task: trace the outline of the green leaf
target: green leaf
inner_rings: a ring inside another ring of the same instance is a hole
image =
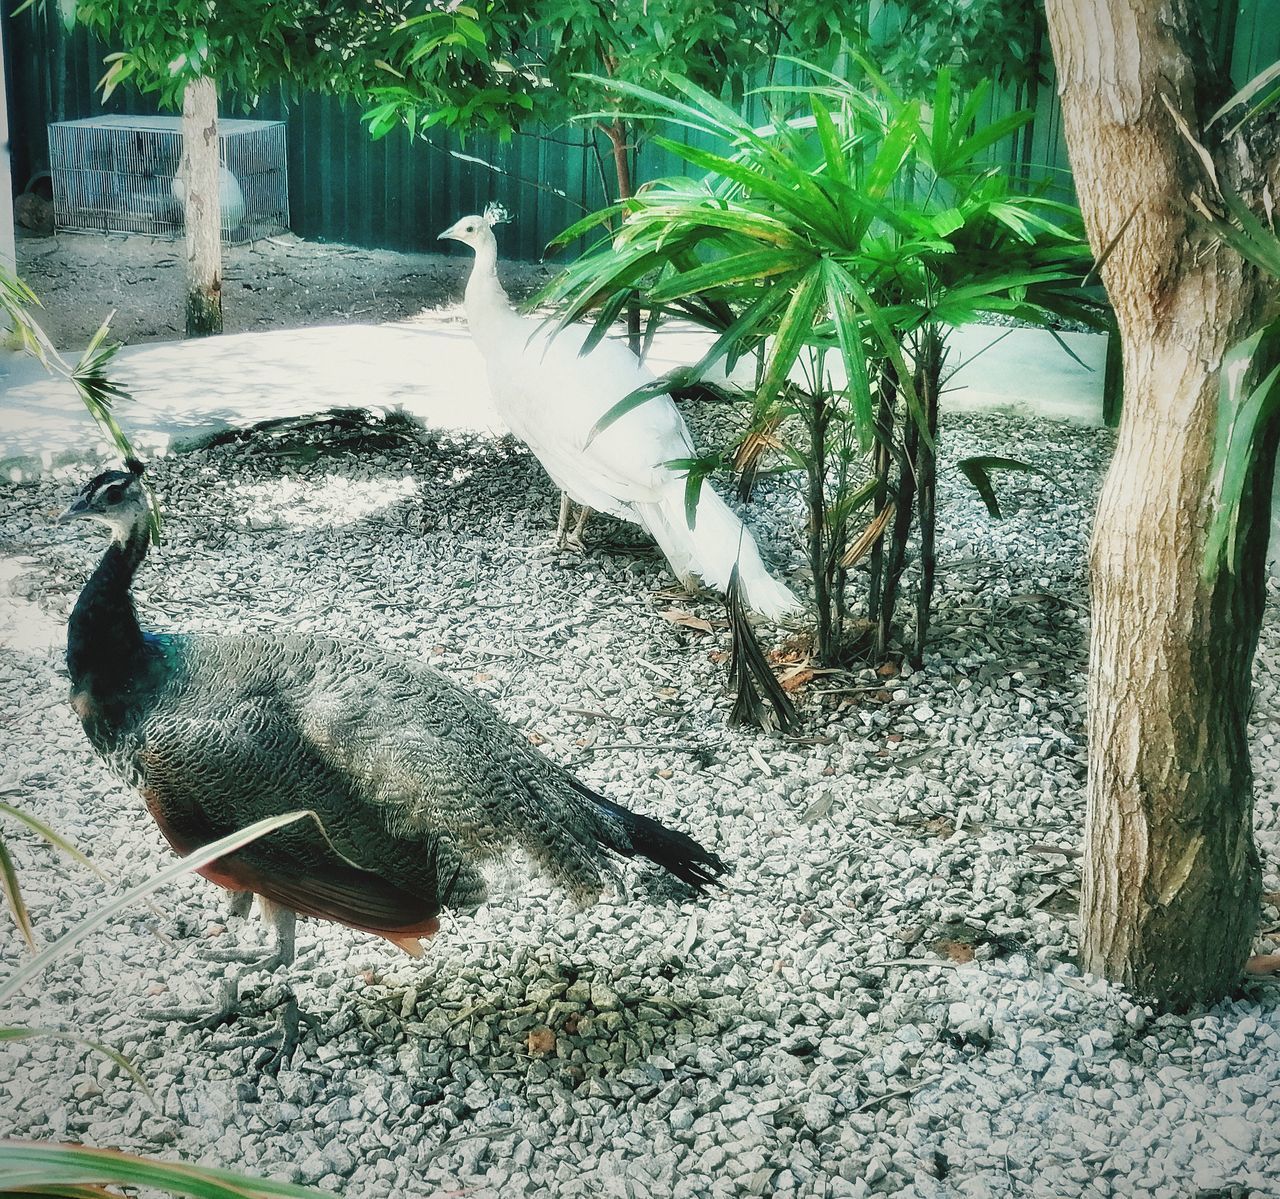
[[[870,384],[866,369],[867,353],[849,294],[841,285],[841,274],[828,260],[824,260],[823,269],[828,308],[831,312],[843,363],[845,369],[859,443],[864,450],[869,448],[874,428],[873,403]]]
[[[39,1192],[53,1195],[74,1193],[64,1188],[107,1185],[151,1188],[196,1199],[332,1199],[330,1193],[282,1182],[249,1178],[235,1172],[179,1162],[159,1162],[112,1150],[90,1148],[78,1145],[11,1140],[0,1142],[0,1195]]]
[[[1212,472],[1215,508],[1206,540],[1202,574],[1211,581],[1222,567],[1233,573],[1237,563],[1237,533],[1242,499],[1255,467],[1258,436],[1280,413],[1280,364],[1273,368],[1253,387],[1248,386],[1255,374],[1255,361],[1280,351],[1280,321],[1273,321],[1227,351],[1221,371],[1218,423]]]
[[[1212,125],[1233,108],[1248,104],[1255,96],[1274,81],[1280,78],[1280,61],[1277,61],[1259,73],[1234,94],[1210,117],[1208,124]],[[1279,96],[1280,92],[1273,92],[1267,99],[1272,102]],[[1256,106],[1249,115],[1259,110]]]
[[[810,338],[819,318],[819,311],[824,294],[822,261],[804,274],[792,290],[790,302],[779,323],[766,364],[763,378],[757,391],[760,400],[765,401],[774,397],[795,366],[801,349]]]
[[[592,427],[583,448],[589,447],[598,436],[631,411],[651,399],[667,393],[671,387],[678,385],[685,372],[678,372],[656,380],[634,390],[613,405]]]
[[[202,867],[277,829],[305,818],[313,819],[323,829],[318,816],[310,810],[301,810],[263,819],[237,832],[222,838],[187,855],[105,905],[75,925],[66,933],[21,967],[0,986],[0,1003],[6,1002],[30,981],[39,976],[50,964],[116,915],[135,905],[139,900],[184,874]]]
[[[958,461],[957,466],[974,487],[985,504],[990,515],[997,519],[1001,519],[1002,515],[991,479],[991,471],[996,470],[1011,470],[1043,474],[1044,472],[1022,461],[998,456],[983,455],[968,457]]]
[[[114,880],[73,844],[44,823],[28,813],[0,800],[0,815],[6,815],[20,822],[65,854],[89,870],[105,883],[112,884]]]
[[[2,889],[14,920],[22,936],[32,950],[37,949],[33,928],[27,907],[23,898],[15,866],[4,842],[0,839],[0,889]]]
[[[0,1027],[0,1042],[37,1038],[58,1040],[82,1046],[110,1059],[132,1078],[149,1100],[154,1100],[153,1093],[141,1074],[127,1056],[98,1041],[65,1030],[30,1026]],[[0,1196],[4,1193],[0,1187]]]
[[[675,299],[734,284],[758,281],[799,269],[811,263],[812,255],[770,248],[745,252],[718,259],[691,270],[671,275],[649,291],[649,298],[656,303],[664,303]]]

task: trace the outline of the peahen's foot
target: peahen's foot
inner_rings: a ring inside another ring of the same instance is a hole
[[[274,1074],[284,1065],[290,1063],[299,1045],[302,1025],[313,1026],[318,1023],[316,1018],[302,1012],[292,988],[284,984],[274,984],[260,990],[242,993],[239,978],[222,980],[217,1004],[212,1011],[201,1013],[186,1009],[174,1009],[150,1014],[153,1019],[180,1020],[188,1030],[212,1032],[224,1027],[247,1028],[272,1012],[279,1012],[277,1027],[228,1040],[215,1047],[220,1049],[254,1047],[260,1050],[254,1061],[255,1068]]]

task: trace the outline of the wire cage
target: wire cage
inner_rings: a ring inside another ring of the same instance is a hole
[[[184,233],[183,181],[179,176],[182,148],[181,121],[179,117],[109,115],[48,125],[56,229],[68,231],[143,233],[175,239]],[[223,244],[241,244],[288,230],[289,222],[285,124],[279,121],[225,120],[219,121],[220,187]]]

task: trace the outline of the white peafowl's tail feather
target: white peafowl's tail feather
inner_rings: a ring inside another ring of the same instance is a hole
[[[743,596],[749,608],[772,621],[801,611],[802,604],[788,588],[768,574],[752,534],[706,480],[702,485],[692,530],[686,519],[684,478],[675,479],[665,487],[658,502],[633,504],[635,517],[657,541],[677,577],[688,586],[697,578],[721,593],[727,589],[735,560],[738,564]]]

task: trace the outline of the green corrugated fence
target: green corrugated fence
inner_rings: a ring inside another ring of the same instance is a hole
[[[436,249],[436,234],[462,214],[481,210],[489,200],[500,200],[518,216],[503,236],[506,255],[537,259],[548,241],[576,218],[604,203],[598,159],[577,128],[553,131],[552,138],[518,137],[505,145],[481,137],[459,146],[455,139],[410,142],[401,131],[374,143],[359,121],[359,107],[330,97],[308,96],[291,105],[277,99],[263,101],[255,115],[287,120],[291,223],[300,236],[368,246],[415,250]],[[151,112],[147,99],[117,94],[104,109],[96,90],[105,49],[82,30],[62,31],[55,3],[12,17],[4,6],[14,179],[17,189],[48,166],[47,123],[113,111]],[[1239,84],[1280,56],[1280,20],[1275,19],[1278,0],[1205,1],[1215,48]],[[1007,151],[1010,170],[1053,168],[1070,187],[1055,88],[1051,81],[1025,94],[992,95],[991,118],[1025,105],[1035,110],[1035,120]],[[679,161],[649,145],[639,151],[638,181],[680,171]],[[505,173],[496,173],[480,163],[491,163]]]

